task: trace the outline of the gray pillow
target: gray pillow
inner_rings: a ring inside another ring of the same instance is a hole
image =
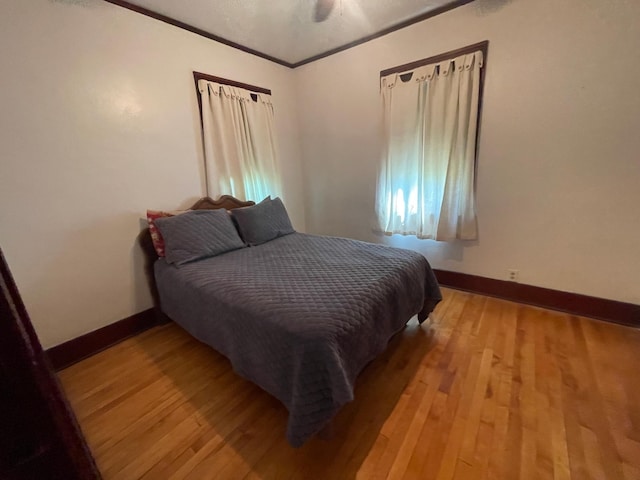
[[[217,255],[246,246],[239,236],[230,216],[225,209],[217,210],[197,210],[170,217],[159,218],[154,221],[165,242],[166,261],[178,265],[203,258]]]
[[[286,210],[280,198],[277,197],[272,200],[266,199],[254,206],[235,209],[231,211],[241,235],[245,242],[255,246],[285,235],[295,233]]]

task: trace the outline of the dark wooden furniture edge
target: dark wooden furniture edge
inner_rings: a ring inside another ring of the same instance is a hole
[[[431,18],[472,2],[476,0],[455,0],[447,4],[409,19],[403,21],[384,29],[346,44],[293,63],[277,58],[229,40],[167,16],[124,0],[104,0],[107,2],[163,22],[242,51],[293,69],[346,50],[386,35],[398,30]]]
[[[51,438],[49,420],[55,428],[57,449],[52,450],[42,443],[38,452],[24,452],[31,455],[17,465],[0,465],[0,478],[45,478],[32,476],[37,473],[46,474],[39,469],[46,468],[50,469],[48,473],[60,479],[63,472],[71,476],[65,478],[98,480],[102,478],[62,387],[39,340],[3,253],[0,248],[0,302],[1,320],[20,337],[21,341],[12,344],[10,349],[3,343],[2,348],[12,352],[12,363],[3,363],[2,368],[12,367],[12,373],[18,365],[28,365],[29,377],[22,377],[20,384],[26,389],[35,388],[35,392],[45,403],[45,412],[33,412],[37,416],[43,413],[45,420],[41,419],[38,427],[40,439]],[[56,462],[38,461],[49,452],[54,455]],[[15,341],[14,335],[3,337],[4,342]],[[59,467],[65,469],[56,472]],[[2,383],[3,388],[9,386]]]
[[[438,282],[443,286],[452,288],[495,297],[581,316],[588,317],[633,327],[640,327],[640,305],[550,289],[546,288],[449,271],[434,269]]]
[[[255,201],[244,201],[229,195],[221,195],[218,199],[214,200],[209,197],[202,197],[189,208],[191,210],[214,209],[219,209],[223,208],[229,210],[236,208],[241,208],[255,205]]]
[[[130,316],[126,318],[53,347],[46,350],[49,359],[55,370],[61,370],[112,346],[128,338],[136,335],[148,329],[161,323],[156,311],[152,308]]]

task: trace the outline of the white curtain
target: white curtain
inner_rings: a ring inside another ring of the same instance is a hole
[[[201,79],[197,81],[202,103],[203,134],[208,194],[230,194],[241,199],[258,201],[269,195],[276,196],[281,194],[280,176],[276,152],[273,107],[270,96],[227,85],[220,84]]]
[[[483,62],[482,52],[476,52],[435,64],[423,66],[411,71],[388,75],[381,79],[381,95],[383,103],[384,147],[377,192],[377,215],[381,230],[387,234],[415,235],[422,238],[446,241],[456,239],[472,240],[477,238],[477,226],[474,191],[475,175],[475,160],[480,74]]]

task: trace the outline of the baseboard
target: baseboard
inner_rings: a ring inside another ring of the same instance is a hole
[[[501,280],[442,270],[434,269],[438,281],[441,285],[457,289],[481,294],[578,315],[634,327],[640,327],[640,305],[550,289]]]
[[[152,308],[138,313],[124,319],[68,341],[55,347],[49,348],[46,352],[55,370],[60,370],[97,353],[125,339],[138,334],[160,323],[156,310]]]
[[[546,308],[634,327],[640,327],[640,305],[633,304],[506,281],[449,271],[434,269],[438,282],[443,286]],[[167,317],[151,308],[46,350],[48,356],[54,368],[60,370],[97,353],[121,341],[167,321]]]

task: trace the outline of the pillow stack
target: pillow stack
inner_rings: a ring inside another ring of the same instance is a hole
[[[184,213],[184,211],[176,212],[170,212],[154,210],[147,210],[146,216],[149,227],[149,230],[153,245],[156,252],[159,257],[165,257],[165,245],[163,237],[155,225],[155,221],[160,218],[173,216],[180,213]]]
[[[239,236],[227,211],[220,208],[220,210],[195,210],[177,216],[158,218],[155,223],[165,242],[165,253],[167,262],[179,265],[204,258],[214,256],[244,247],[244,243]]]
[[[280,198],[272,199],[268,197],[256,205],[227,211],[223,209],[213,210],[191,210],[180,212],[147,211],[150,232],[158,257],[165,257],[166,261],[179,266],[197,260],[218,255],[248,246],[255,246],[295,232],[285,208]]]

